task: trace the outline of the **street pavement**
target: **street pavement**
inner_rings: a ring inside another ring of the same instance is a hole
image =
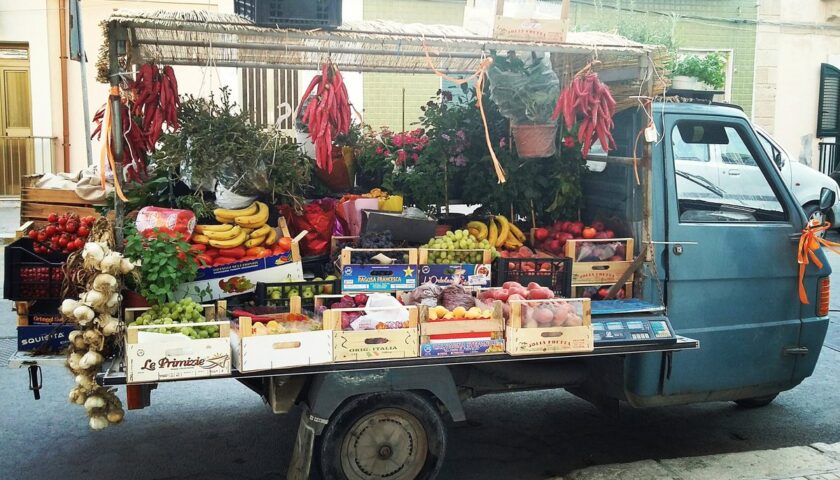
[[[639,410],[623,407],[618,420],[608,419],[589,404],[560,390],[490,395],[466,402],[467,423],[449,426],[448,452],[441,479],[543,479],[560,476],[580,480],[647,478],[733,478],[790,478],[815,471],[789,472],[792,459],[810,455],[811,444],[840,442],[840,392],[837,381],[840,376],[840,294],[834,294],[829,334],[814,375],[798,387],[780,395],[772,405],[750,411],[725,402]],[[73,383],[69,372],[59,368],[43,368],[42,400],[33,401],[25,371],[0,368],[0,480],[93,479],[216,480],[285,478],[300,412],[276,417],[257,395],[231,379],[162,384],[152,394],[152,407],[127,413],[124,424],[95,433],[88,428],[82,408],[68,403],[67,394]],[[14,318],[9,301],[0,303],[0,355],[6,355],[14,337]],[[840,291],[840,256],[830,255],[835,291]],[[782,448],[773,454],[758,451]]]

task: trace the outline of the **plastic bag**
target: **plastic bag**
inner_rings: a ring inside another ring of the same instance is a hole
[[[196,225],[196,218],[193,212],[188,210],[174,209],[147,206],[142,208],[138,213],[135,223],[138,232],[147,237],[152,236],[155,228],[162,233],[166,233],[173,236],[180,234],[186,239],[189,239]]]
[[[376,329],[380,324],[386,328],[406,328],[409,317],[409,312],[397,299],[389,295],[383,294],[372,294],[368,296],[368,301],[365,308],[365,314],[351,322],[350,327],[354,330],[371,330]]]
[[[314,256],[328,254],[335,222],[335,199],[325,198],[305,204],[303,214],[299,214],[287,205],[281,205],[281,212],[286,220],[293,237],[304,230],[309,231],[300,242],[301,255],[306,256]]]
[[[229,209],[237,209],[244,208],[252,204],[257,198],[256,196],[245,196],[239,195],[226,188],[220,183],[216,184],[215,192],[216,198],[215,202],[220,208]]]
[[[490,81],[490,98],[502,114],[515,125],[530,124],[546,124],[555,123],[550,119],[560,90],[560,83],[547,58],[543,55],[530,55],[523,60],[511,53],[506,56],[497,56],[492,67],[487,72],[487,76]]]

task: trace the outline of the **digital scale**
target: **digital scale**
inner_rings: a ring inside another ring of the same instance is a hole
[[[662,344],[675,343],[678,339],[668,319],[664,314],[664,307],[657,305],[651,304],[635,299],[613,300],[592,302],[592,322],[595,347],[602,346],[636,344]]]

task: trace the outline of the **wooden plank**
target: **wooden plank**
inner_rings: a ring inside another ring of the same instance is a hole
[[[21,190],[21,196],[22,200],[43,203],[49,203],[66,204],[80,206],[88,206],[95,204],[80,197],[72,190],[40,188],[24,187]]]
[[[50,213],[74,213],[81,217],[88,216],[99,216],[94,208],[90,207],[81,207],[65,205],[21,202],[21,221],[36,220],[46,220]]]

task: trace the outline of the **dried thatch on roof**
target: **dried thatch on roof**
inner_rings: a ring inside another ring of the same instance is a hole
[[[221,66],[313,69],[328,57],[347,71],[387,71],[429,73],[431,62],[438,70],[448,73],[472,73],[477,69],[482,57],[492,51],[525,50],[605,58],[618,55],[627,55],[638,58],[656,49],[616,35],[594,32],[570,32],[565,44],[502,40],[478,37],[458,26],[411,24],[382,21],[347,22],[336,30],[299,30],[257,26],[240,16],[199,11],[170,12],[166,11],[148,12],[116,11],[103,25],[105,37],[127,40],[129,62],[138,63],[150,61],[175,65],[204,65],[212,63]],[[99,63],[101,69],[107,70],[107,46]],[[102,79],[107,78],[107,72],[100,71]]]

